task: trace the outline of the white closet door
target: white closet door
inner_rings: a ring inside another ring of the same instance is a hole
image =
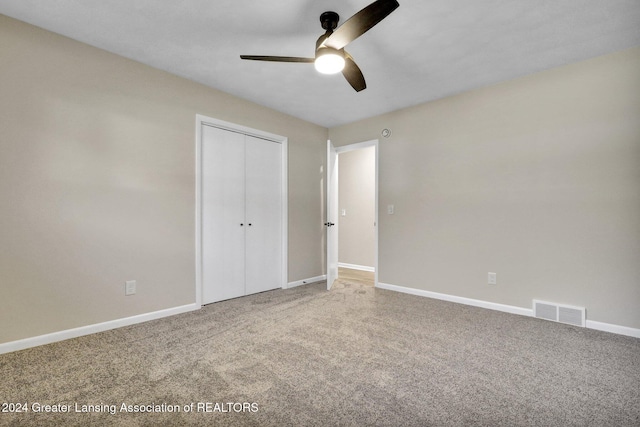
[[[282,206],[282,172],[281,168],[282,158],[282,144],[249,136],[246,136],[246,220],[249,225],[246,230],[246,293],[250,294],[278,288],[282,286]]]
[[[245,295],[245,248],[244,241],[245,227],[245,150],[244,135],[208,126],[202,126],[202,145],[202,214],[203,304],[229,299]]]

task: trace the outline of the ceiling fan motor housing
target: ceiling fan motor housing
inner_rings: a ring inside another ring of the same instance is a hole
[[[334,29],[337,28],[339,20],[339,16],[336,12],[328,11],[321,14],[320,19],[323,28],[327,31],[319,37],[316,43],[315,62],[316,69],[321,73],[330,74],[340,71],[344,68],[344,62],[345,56],[342,49],[338,50],[323,45],[323,42],[332,34]]]
[[[339,16],[336,12],[328,11],[321,14],[320,19],[321,24],[323,29],[331,32],[336,29],[339,21]]]

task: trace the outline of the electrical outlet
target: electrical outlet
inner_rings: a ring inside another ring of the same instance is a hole
[[[497,282],[497,277],[496,273],[492,272],[489,272],[488,275],[488,284],[493,285],[495,285]]]
[[[393,204],[389,204],[387,207],[387,211],[389,215],[395,214],[394,213],[394,206]]]
[[[131,281],[126,281],[125,286],[125,295],[127,296],[136,294],[136,285],[137,285],[135,280],[129,280]]]

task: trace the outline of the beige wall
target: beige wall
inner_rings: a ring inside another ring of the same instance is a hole
[[[200,114],[289,137],[289,282],[322,275],[321,167],[328,130],[291,117],[0,15],[0,314],[0,343],[188,304],[195,302],[195,115]],[[124,281],[137,279],[138,295],[124,297]]]
[[[587,319],[640,329],[640,49],[636,48],[523,78],[331,129],[328,137],[337,146],[378,138],[383,127],[392,128],[391,138],[380,138],[379,179],[379,276],[380,282],[498,303],[530,308],[533,298],[587,307]],[[497,272],[497,285],[487,285],[488,271]],[[395,215],[386,215],[386,204],[395,204]]]
[[[375,146],[339,153],[338,160],[339,202],[339,251],[339,262],[374,268],[375,259]],[[346,215],[342,216],[342,209],[346,210]]]

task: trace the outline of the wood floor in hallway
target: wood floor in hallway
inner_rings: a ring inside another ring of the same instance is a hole
[[[351,269],[347,268],[339,267],[338,272],[338,280],[343,281],[354,282],[365,285],[370,286],[374,286],[374,281],[375,273],[366,271]]]

